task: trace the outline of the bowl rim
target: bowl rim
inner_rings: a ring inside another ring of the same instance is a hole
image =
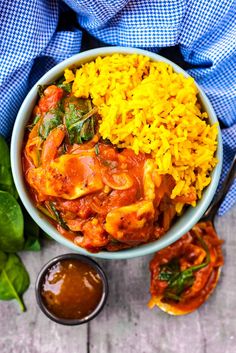
[[[74,253],[68,253],[66,254],[58,255],[47,262],[41,269],[37,277],[35,284],[35,294],[38,305],[42,312],[50,319],[55,322],[59,324],[70,326],[80,325],[92,320],[101,312],[104,307],[106,303],[109,292],[109,289],[107,277],[104,271],[100,265],[90,257]],[[52,313],[47,307],[44,302],[41,295],[40,291],[42,286],[42,283],[47,272],[50,268],[58,262],[69,259],[75,259],[88,264],[97,271],[102,281],[103,285],[102,295],[100,300],[98,304],[94,310],[88,315],[81,319],[68,319],[60,318]]]
[[[41,77],[31,89],[24,100],[17,115],[13,129],[11,141],[11,162],[13,177],[17,190],[24,206],[31,216],[40,227],[55,240],[70,249],[78,253],[89,256],[91,253],[75,244],[61,235],[51,223],[47,220],[46,216],[42,215],[36,208],[28,193],[26,184],[23,177],[21,159],[21,151],[25,127],[28,121],[37,97],[37,89],[38,85],[42,85],[53,81],[60,77],[65,68],[85,63],[93,60],[98,56],[104,56],[117,53],[126,54],[138,54],[147,56],[154,61],[164,62],[171,65],[176,73],[181,73],[186,77],[191,77],[187,72],[171,61],[155,53],[146,50],[128,47],[121,47],[103,47],[86,51],[76,54],[56,65]],[[218,162],[211,174],[212,179],[210,184],[206,188],[201,199],[197,203],[195,208],[189,207],[185,212],[167,232],[158,240],[132,248],[113,252],[101,251],[92,255],[93,257],[107,259],[127,259],[147,255],[153,253],[166,247],[176,241],[196,224],[204,213],[212,200],[216,191],[219,182],[222,166],[223,156],[222,135],[218,124],[218,144],[216,154]],[[211,124],[219,122],[211,104],[205,93],[195,81],[195,83],[199,91],[200,99],[205,109],[208,113]]]

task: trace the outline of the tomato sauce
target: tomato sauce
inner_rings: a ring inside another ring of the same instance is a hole
[[[63,319],[82,319],[92,313],[98,305],[102,297],[103,291],[103,283],[100,276],[92,266],[86,263],[76,259],[65,260],[61,260],[50,268],[46,274],[42,284],[41,295],[45,305],[49,311],[57,317]]]

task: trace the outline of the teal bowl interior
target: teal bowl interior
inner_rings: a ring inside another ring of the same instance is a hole
[[[115,53],[132,54],[140,54],[148,56],[154,61],[160,61],[165,62],[171,65],[177,73],[181,73],[186,77],[190,76],[178,66],[165,58],[153,53],[143,50],[133,48],[117,47],[106,47],[87,51],[75,55],[55,66],[42,77],[32,88],[25,99],[18,113],[13,130],[11,145],[11,163],[14,181],[20,197],[25,207],[31,216],[40,227],[55,240],[74,251],[86,255],[92,254],[74,244],[62,236],[56,229],[40,211],[38,211],[30,197],[24,179],[22,169],[21,154],[25,128],[31,116],[31,113],[36,103],[38,90],[37,86],[51,83],[62,76],[64,69],[73,65],[79,66],[83,63],[88,62],[99,56],[104,56]],[[220,129],[219,128],[217,156],[219,162],[212,172],[212,181],[205,190],[201,199],[198,203],[196,207],[188,207],[181,217],[174,223],[166,234],[159,239],[151,243],[124,250],[117,252],[108,252],[102,251],[91,256],[107,259],[126,259],[146,255],[157,251],[169,245],[177,240],[194,226],[199,220],[209,205],[215,193],[219,180],[221,172],[223,155],[222,148],[222,141]],[[205,94],[198,85],[199,93],[199,97],[203,107],[208,114],[211,125],[218,121],[211,104]]]

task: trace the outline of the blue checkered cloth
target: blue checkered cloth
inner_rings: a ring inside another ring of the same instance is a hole
[[[196,80],[206,93],[212,104],[222,125],[224,148],[224,160],[222,180],[227,172],[231,161],[236,151],[236,34],[236,27],[235,0],[203,0],[199,1],[193,0],[67,0],[63,1],[53,0],[49,1],[43,0],[1,0],[0,7],[0,133],[9,137],[19,108],[24,98],[31,87],[43,74],[53,66],[68,57],[80,51],[83,36],[86,40],[87,33],[106,44],[136,47],[148,49],[158,53],[162,48],[178,46],[185,62],[189,67],[188,72]],[[236,202],[236,181],[218,211],[221,215]]]

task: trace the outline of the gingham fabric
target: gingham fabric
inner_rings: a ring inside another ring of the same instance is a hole
[[[223,127],[224,159],[222,181],[227,171],[230,163],[236,151],[236,27],[235,1],[231,0],[132,0],[67,0],[63,2],[55,0],[0,0],[0,133],[9,137],[19,108],[24,98],[31,87],[48,69],[64,59],[80,51],[83,34],[85,30],[105,44],[137,47],[159,52],[161,48],[166,47],[178,46],[189,68],[188,73],[193,76],[204,90],[209,98]],[[232,187],[218,213],[222,214],[236,202],[236,181]],[[65,15],[70,8],[71,19]]]

